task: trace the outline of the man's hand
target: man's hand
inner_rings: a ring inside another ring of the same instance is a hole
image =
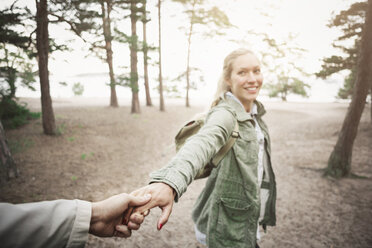
[[[167,222],[172,210],[175,194],[175,192],[172,187],[164,183],[152,183],[131,193],[131,195],[136,196],[143,196],[147,194],[151,194],[152,198],[148,203],[142,206],[135,208],[133,212],[129,218],[128,226],[131,230],[131,227],[136,225],[137,219],[141,216],[146,216],[149,210],[155,207],[159,207],[162,209],[162,213],[158,221],[157,225],[157,229],[160,230],[165,223]]]
[[[123,237],[127,238],[127,237],[131,236],[131,230],[127,228],[127,226],[123,225],[123,215],[126,210],[130,207],[136,207],[141,206],[147,203],[151,198],[151,194],[145,194],[137,197],[123,193],[111,197],[105,200],[98,202],[92,203],[92,213],[89,232],[94,235],[102,237],[110,237],[114,236]],[[132,221],[132,226],[136,226],[137,230],[144,219],[144,215],[134,217]]]

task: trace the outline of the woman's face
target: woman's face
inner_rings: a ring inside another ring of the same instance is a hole
[[[263,81],[263,75],[261,74],[260,63],[256,56],[252,54],[248,53],[236,58],[232,65],[232,70],[230,78],[227,82],[231,89],[231,91],[241,102],[246,108],[248,110],[253,102],[257,97],[261,88]]]

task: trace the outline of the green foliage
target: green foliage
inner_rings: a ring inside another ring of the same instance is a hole
[[[341,88],[339,89],[337,97],[341,99],[347,99],[351,97],[352,96],[354,84],[356,80],[356,69],[352,70],[350,74],[346,77],[344,81],[343,88]]]
[[[344,70],[349,71],[349,75],[345,79],[343,88],[340,89],[338,93],[338,97],[344,99],[351,97],[354,83],[356,79],[356,75],[355,71],[358,59],[358,53],[360,46],[362,30],[363,27],[367,9],[367,1],[354,3],[348,9],[342,11],[331,20],[329,27],[340,29],[343,33],[333,42],[333,46],[342,52],[343,56],[337,55],[333,55],[323,59],[322,69],[316,74],[316,76],[324,79],[334,74]],[[351,46],[347,44],[352,44]]]
[[[303,96],[304,97],[308,97],[308,92],[307,94],[306,88],[310,88],[310,85],[309,85],[305,83],[301,80],[297,78],[291,77],[279,77],[279,82],[275,84],[267,84],[266,88],[269,90],[269,97],[280,97],[283,101],[287,101],[287,95],[291,93]]]
[[[198,25],[205,26],[206,33],[204,31],[203,35],[210,37],[217,35],[222,35],[225,33],[221,32],[224,28],[228,28],[232,26],[226,14],[221,10],[218,7],[214,6],[208,9],[203,8],[207,1],[201,0],[172,0],[175,2],[181,3],[184,7],[184,12],[188,17],[189,21],[190,21],[188,25],[193,25],[197,24]],[[192,32],[195,33],[195,31]]]
[[[69,85],[65,82],[59,82],[59,86],[60,85],[64,87],[68,86]]]
[[[25,13],[24,11],[20,11],[22,9],[12,6],[11,7],[0,11],[0,43],[5,44],[12,44],[18,47],[26,48],[29,41],[29,39],[27,36],[21,35],[19,31],[15,31],[21,26],[24,26],[22,20]]]
[[[42,113],[37,113],[29,111],[26,104],[20,104],[15,101],[15,100],[7,98],[3,98],[0,103],[0,115],[4,128],[11,129],[17,128],[28,123],[31,120],[40,118],[41,114]]]
[[[192,89],[196,90],[198,85],[200,86],[201,85],[205,82],[203,73],[202,72],[199,68],[194,67],[190,67],[189,70],[189,80],[190,86],[189,84],[190,89]],[[177,77],[171,80],[173,82],[177,82],[175,83],[182,81],[183,78],[186,78],[187,72],[188,71],[183,71],[185,72],[180,73]],[[177,84],[172,87],[179,85],[181,84]]]
[[[267,80],[272,82],[265,85],[265,87],[268,91],[269,97],[279,97],[284,101],[286,101],[289,94],[296,94],[304,97],[308,97],[307,89],[310,89],[310,85],[304,82],[302,78],[309,75],[297,64],[297,60],[301,59],[304,55],[305,50],[296,46],[294,43],[295,36],[289,35],[285,41],[281,42],[270,37],[266,34],[263,34],[263,41],[267,44],[267,49],[263,53],[263,57],[262,61],[266,68],[273,76]]]
[[[14,99],[18,85],[17,83],[32,90],[35,90],[32,85],[35,81],[35,71],[33,71],[33,66],[28,59],[29,51],[29,37],[24,35],[25,26],[23,23],[26,15],[25,11],[13,6],[12,7],[0,11],[0,95],[4,98]],[[21,82],[17,82],[19,78]]]
[[[35,79],[36,73],[33,69],[33,65],[29,60],[29,37],[25,36],[23,31],[25,30],[24,19],[27,18],[27,11],[23,10],[12,5],[11,7],[0,11],[0,94],[1,98],[0,103],[0,117],[5,128],[16,128],[28,123],[29,120],[40,118],[40,113],[34,113],[29,111],[26,104],[19,104],[15,98],[18,86],[23,86],[35,91],[33,84],[36,80]]]
[[[88,158],[89,157],[90,157],[94,156],[94,152],[90,152],[89,154],[83,153],[81,155],[81,159],[84,160]]]
[[[84,90],[84,86],[79,82],[77,82],[73,84],[72,89],[73,92],[75,96],[79,96],[83,95]]]
[[[138,82],[138,73],[134,72],[129,72],[131,73],[122,74],[117,76],[115,80],[116,81],[116,85],[124,86],[125,87],[129,87],[132,91],[133,92],[139,92],[139,86],[134,82]]]

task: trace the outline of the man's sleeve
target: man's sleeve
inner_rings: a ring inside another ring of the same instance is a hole
[[[84,247],[88,236],[91,214],[91,203],[79,200],[57,200],[55,201],[47,201],[34,203],[16,204],[0,203],[0,243],[2,248],[13,247]]]

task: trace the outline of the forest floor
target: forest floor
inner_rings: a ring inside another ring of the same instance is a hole
[[[204,110],[202,106],[187,108],[180,104],[167,105],[165,113],[159,112],[157,107],[142,107],[141,114],[130,114],[130,107],[109,108],[106,101],[90,101],[67,99],[57,99],[53,102],[59,135],[52,137],[43,135],[41,120],[36,120],[19,129],[5,131],[21,175],[0,187],[0,200],[17,203],[57,199],[61,198],[72,199],[76,198],[93,201],[101,200],[118,193],[132,191],[147,184],[150,172],[164,166],[175,153],[173,143],[173,139],[179,127],[195,114]],[[370,110],[368,105],[363,114],[353,152],[352,169],[353,173],[366,178],[349,178],[337,180],[322,177],[322,169],[326,166],[328,158],[335,144],[348,104],[344,103],[281,103],[265,102],[267,113],[264,118],[269,127],[272,139],[272,160],[277,182],[277,226],[269,228],[259,243],[261,247],[372,247],[372,128],[369,114]],[[177,204],[175,204],[169,221],[160,232],[156,230],[156,222],[160,212],[159,208],[152,210],[139,231],[133,232],[131,239],[89,237],[88,247],[201,247],[195,239],[191,214],[192,206],[205,183],[205,179],[193,182]],[[26,99],[33,110],[40,111],[40,101],[33,99]]]

